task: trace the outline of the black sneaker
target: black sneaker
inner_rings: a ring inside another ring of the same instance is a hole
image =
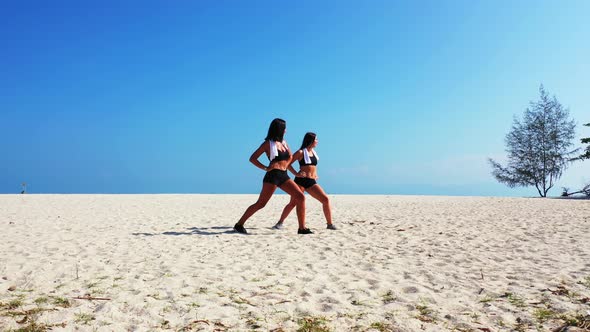
[[[313,234],[313,232],[308,228],[304,228],[306,229],[298,229],[298,234]]]
[[[242,234],[248,234],[246,230],[243,225],[240,225],[236,223],[233,228],[234,228],[235,231]]]
[[[333,230],[337,230],[337,227],[336,226],[332,224],[328,224],[327,227],[327,229]]]

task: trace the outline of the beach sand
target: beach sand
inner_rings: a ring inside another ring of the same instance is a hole
[[[330,195],[337,231],[327,230],[320,203],[307,196],[307,224],[316,234],[298,236],[295,212],[287,219],[285,230],[271,230],[289,196],[277,195],[245,224],[250,235],[235,234],[231,227],[258,195],[0,195],[0,331],[30,326],[50,327],[55,331],[152,331],[156,330],[195,331],[548,331],[567,321],[581,325],[590,308],[590,201],[530,198]]]

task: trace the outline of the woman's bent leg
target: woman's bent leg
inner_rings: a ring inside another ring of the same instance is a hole
[[[328,225],[332,225],[332,220],[330,203],[329,199],[327,195],[318,183],[315,185],[309,188],[307,188],[307,190],[310,195],[316,199],[321,202],[323,209],[324,215],[326,219]]]
[[[294,181],[290,179],[281,185],[280,188],[287,193],[288,193],[295,202],[298,221],[300,231],[301,230],[306,229],[305,218],[305,197],[303,193]]]
[[[285,206],[278,222],[282,224],[291,212],[296,206],[297,204],[295,199],[291,196],[289,203]],[[304,188],[300,186],[299,187],[300,191],[303,192],[304,192]]]

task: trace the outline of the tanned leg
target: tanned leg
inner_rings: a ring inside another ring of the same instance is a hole
[[[289,194],[296,204],[296,211],[299,225],[299,229],[306,229],[305,218],[305,197],[303,193],[298,186],[293,180],[289,179],[289,180],[282,184],[280,187],[282,190]]]
[[[323,209],[324,215],[326,219],[328,225],[332,224],[332,219],[330,203],[329,199],[327,195],[319,184],[314,185],[314,186],[307,188],[307,192],[313,197],[319,201],[321,202]]]
[[[276,185],[269,183],[263,182],[263,186],[260,194],[258,199],[255,203],[248,207],[240,219],[239,218],[238,224],[243,226],[247,219],[249,219],[252,215],[265,206],[272,196],[277,187]]]
[[[278,222],[282,224],[291,212],[296,206],[297,205],[295,200],[292,195],[289,202],[286,206],[285,206],[280,217],[279,221]],[[304,192],[304,188],[300,186],[299,187],[300,191],[303,192]]]

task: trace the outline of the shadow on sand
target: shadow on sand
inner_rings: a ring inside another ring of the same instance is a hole
[[[170,231],[159,233],[143,233],[145,232],[132,233],[132,235],[139,236],[148,236],[167,235],[172,236],[195,235],[211,235],[228,234],[235,233],[232,227],[218,226],[219,227],[200,228],[196,227],[192,227],[185,229],[188,231]]]

